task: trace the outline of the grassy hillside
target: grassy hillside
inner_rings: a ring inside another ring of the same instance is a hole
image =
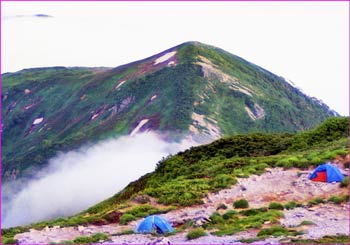
[[[262,173],[268,167],[282,167],[287,168],[296,167],[302,169],[317,165],[327,160],[332,160],[338,155],[345,156],[349,151],[347,142],[348,118],[333,118],[328,120],[315,129],[302,133],[294,134],[267,134],[255,133],[224,138],[207,145],[196,147],[167,158],[159,162],[155,172],[145,175],[138,180],[128,185],[124,190],[107,200],[85,211],[91,214],[98,214],[135,196],[145,194],[157,198],[159,203],[184,206],[196,204],[200,204],[205,193],[228,187],[236,182],[235,177],[246,177],[252,174]]]
[[[59,67],[28,69],[13,73],[2,74],[3,90],[2,98],[3,132],[3,169],[2,173],[4,181],[13,180],[21,176],[29,176],[46,165],[49,158],[61,151],[68,151],[88,143],[112,137],[130,134],[143,122],[140,131],[157,130],[166,134],[169,140],[177,140],[184,135],[190,135],[195,139],[203,141],[217,139],[223,136],[253,132],[294,132],[311,128],[328,118],[337,115],[325,105],[303,94],[280,77],[223,50],[207,45],[195,42],[189,42],[170,49],[149,58],[115,68],[71,68]]]
[[[155,213],[163,213],[184,206],[189,206],[202,203],[202,199],[207,193],[216,191],[234,185],[238,178],[247,177],[253,174],[261,174],[268,168],[280,167],[306,169],[328,160],[332,160],[339,156],[343,157],[349,153],[348,142],[348,118],[331,118],[314,129],[302,133],[292,134],[268,134],[256,133],[232,136],[218,140],[210,144],[192,148],[174,156],[170,156],[159,162],[156,170],[129,184],[125,189],[108,199],[75,216],[37,223],[29,226],[6,229],[2,230],[4,237],[11,238],[14,234],[22,232],[32,228],[40,229],[50,225],[68,226],[94,224],[98,225],[118,222],[123,225],[131,221]],[[253,217],[244,218],[245,216],[258,215],[262,211],[267,220],[279,217],[278,211],[272,211],[267,213],[263,210],[253,210],[251,214],[241,213],[244,217],[240,220],[235,219],[231,221],[243,225],[240,229],[244,228],[244,222],[249,222]],[[151,198],[155,198],[158,204],[164,204],[161,206],[155,206],[150,203]],[[218,223],[211,223],[212,227],[221,227],[219,223],[225,221],[220,217]],[[222,230],[221,234],[226,234],[230,230]],[[341,197],[338,201],[348,200]]]

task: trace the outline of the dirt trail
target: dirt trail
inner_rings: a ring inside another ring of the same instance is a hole
[[[255,208],[266,206],[272,201],[283,202],[291,201],[306,202],[315,197],[328,197],[332,195],[342,195],[347,193],[347,189],[339,188],[339,183],[327,183],[313,182],[307,179],[308,173],[301,173],[296,169],[283,170],[279,168],[269,169],[263,174],[259,176],[253,175],[248,178],[240,179],[238,183],[231,188],[225,189],[215,193],[210,193],[203,200],[205,204],[178,209],[162,215],[164,217],[174,224],[182,224],[187,221],[192,220],[199,225],[214,212],[215,212],[219,204],[224,203],[231,209],[233,201],[244,198],[249,202],[250,207]],[[305,220],[312,221],[315,225],[303,227],[306,232],[302,237],[314,239],[327,235],[349,234],[349,204],[343,205],[322,204],[311,208],[296,208],[292,210],[284,210],[285,218],[281,220],[281,224],[287,227],[292,227],[296,226]],[[57,242],[65,240],[71,240],[78,236],[87,235],[99,232],[109,234],[113,234],[130,229],[135,229],[140,220],[137,220],[126,226],[122,226],[115,224],[100,226],[53,228],[47,228],[40,231],[32,230],[28,232],[16,235],[15,237],[21,244],[30,243],[44,243]],[[186,238],[187,230],[167,238],[172,243],[237,243],[238,239],[255,237],[257,231],[246,231],[230,236],[217,237],[210,235],[189,241]],[[111,242],[114,243],[154,244],[159,242],[160,238],[149,235],[132,234],[132,235],[111,236]],[[261,242],[278,243],[278,240],[272,238]]]

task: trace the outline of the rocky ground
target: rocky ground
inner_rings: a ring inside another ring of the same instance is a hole
[[[282,202],[295,201],[304,203],[311,199],[318,197],[327,198],[332,195],[343,195],[347,193],[347,189],[339,188],[339,183],[327,183],[313,182],[307,179],[309,172],[302,172],[296,169],[283,170],[279,168],[274,169],[269,169],[263,174],[259,176],[255,175],[245,178],[239,179],[239,183],[231,188],[225,189],[218,192],[208,194],[204,199],[204,204],[196,206],[178,209],[162,215],[174,225],[179,225],[191,220],[193,220],[195,224],[200,225],[217,209],[218,205],[223,203],[232,208],[232,204],[235,200],[243,198],[248,200],[250,207],[255,208],[267,206],[272,201]],[[110,235],[110,240],[106,243],[129,244],[153,244],[170,243],[174,244],[187,243],[214,243],[218,244],[223,243],[233,243],[237,244],[239,239],[255,238],[258,230],[249,230],[232,235],[219,237],[208,234],[207,236],[188,241],[186,237],[188,230],[185,230],[174,235],[163,238],[150,235],[135,234],[123,235],[115,235],[126,230],[135,229],[137,225],[141,220],[137,220],[126,226],[122,226],[114,224],[100,226],[74,227],[68,227],[62,228],[58,227],[46,228],[40,231],[34,230],[24,233],[15,235],[15,238],[22,244],[59,242],[65,240],[72,240],[78,236],[90,235],[99,232],[105,233]],[[326,203],[307,208],[300,207],[290,210],[284,210],[284,218],[279,221],[281,225],[287,227],[296,227],[302,222],[307,220],[315,224],[299,227],[305,233],[299,237],[306,239],[315,239],[320,238],[326,235],[349,235],[349,203],[345,204],[337,205]],[[272,237],[255,243],[270,243],[274,244],[279,243],[281,237],[277,238]]]

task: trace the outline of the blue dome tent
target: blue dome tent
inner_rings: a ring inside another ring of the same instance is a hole
[[[136,232],[141,233],[149,233],[156,232],[160,234],[171,232],[174,230],[172,226],[170,225],[168,221],[161,217],[156,215],[152,215],[147,217],[137,226]]]
[[[329,183],[334,182],[341,182],[344,178],[343,174],[342,174],[338,168],[328,163],[320,165],[312,172],[314,173],[310,174],[309,179],[314,181],[327,182]]]

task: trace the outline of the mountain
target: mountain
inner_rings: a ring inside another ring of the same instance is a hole
[[[312,169],[324,161],[330,161],[344,172],[348,171],[350,157],[348,149],[348,117],[329,118],[315,129],[294,134],[280,133],[251,133],[222,138],[209,144],[192,148],[161,160],[158,164],[156,170],[141,177],[113,196],[76,215],[2,230],[3,239],[12,243],[61,243],[66,239],[72,239],[63,243],[95,243],[100,240],[115,244],[153,243],[163,235],[153,235],[134,234],[135,227],[145,217],[151,214],[159,214],[171,221],[176,230],[167,237],[175,244],[188,243],[197,236],[190,237],[191,232],[201,227],[203,240],[193,240],[199,243],[215,243],[219,241],[224,244],[241,241],[247,243],[265,244],[266,242],[300,244],[301,239],[312,239],[302,243],[348,244],[349,221],[348,217],[349,207],[348,183],[324,183],[309,181],[308,176]],[[324,242],[315,242],[320,239]]]
[[[104,68],[59,67],[27,69],[13,73],[2,74],[3,161],[2,174],[5,181],[31,175],[46,164],[48,159],[59,152],[74,149],[85,144],[113,136],[132,135],[142,131],[155,130],[159,131],[169,140],[178,140],[182,137],[190,135],[195,141],[206,142],[223,136],[251,132],[293,132],[311,128],[328,118],[338,115],[324,104],[313,98],[308,97],[283,79],[260,67],[218,48],[197,42],[187,42],[145,59],[114,68]]]

